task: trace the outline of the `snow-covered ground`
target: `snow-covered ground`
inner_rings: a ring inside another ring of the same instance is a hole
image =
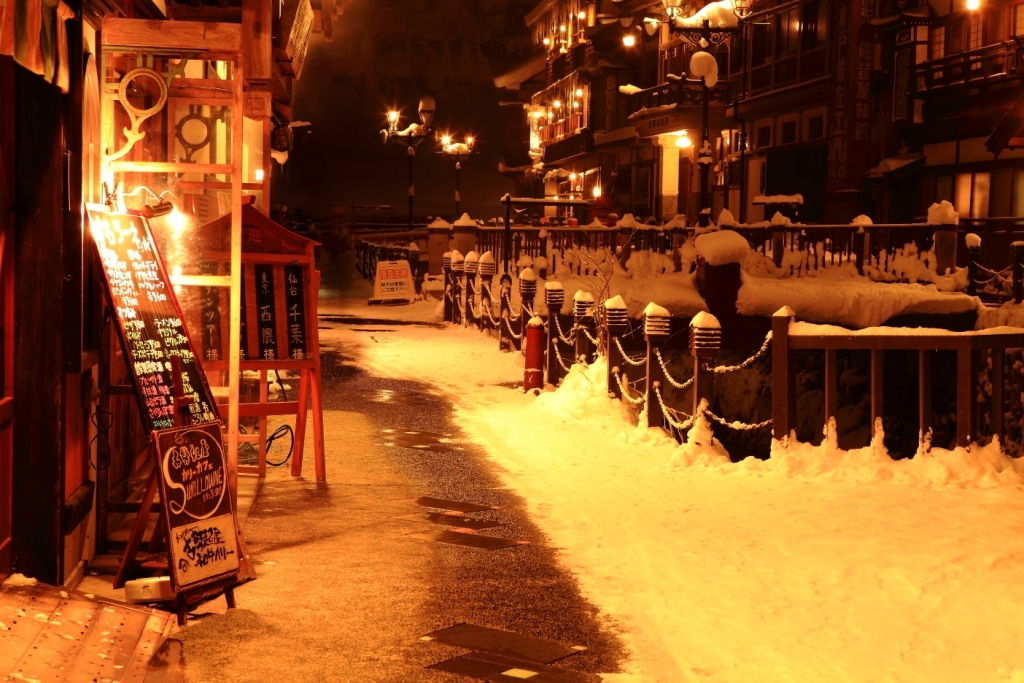
[[[381,375],[422,380],[449,392],[456,405],[456,420],[502,469],[505,481],[527,500],[533,516],[577,577],[585,594],[608,616],[633,653],[628,673],[608,677],[609,681],[646,683],[787,681],[1024,682],[1024,463],[1007,459],[994,448],[934,453],[895,463],[878,446],[844,453],[828,438],[822,446],[775,447],[771,460],[730,463],[698,428],[692,437],[703,444],[679,446],[657,429],[638,429],[623,406],[607,398],[601,363],[586,371],[577,367],[559,389],[534,396],[506,386],[523,378],[520,355],[498,353],[496,340],[470,330],[396,326],[393,332],[369,338],[344,329],[321,332],[325,350],[341,341],[361,351],[358,363]],[[426,305],[409,317],[433,318]],[[371,309],[363,315],[375,317],[398,309]],[[338,307],[348,313],[360,307],[351,302]]]

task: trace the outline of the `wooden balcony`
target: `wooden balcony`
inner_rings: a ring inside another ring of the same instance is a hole
[[[695,82],[677,81],[656,86],[639,91],[628,96],[628,118],[634,122],[649,115],[653,116],[675,108],[688,106],[701,107],[702,90]],[[730,99],[731,84],[724,80],[711,91],[711,104],[724,106]]]
[[[955,86],[989,83],[994,84],[1010,78],[1018,78],[1023,63],[1022,54],[1024,45],[1019,38],[925,62],[917,66],[915,73],[915,91],[919,94],[925,94],[937,89],[948,88]]]

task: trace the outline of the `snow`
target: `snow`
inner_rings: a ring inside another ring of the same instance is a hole
[[[442,229],[449,230],[452,228],[452,224],[448,222],[441,218],[438,218],[428,225],[428,229]]]
[[[955,225],[959,223],[959,215],[954,209],[951,203],[943,199],[940,203],[933,204],[929,207],[927,216],[927,223],[931,225]]]
[[[651,301],[644,309],[643,313],[645,318],[650,317],[657,317],[668,318],[672,316],[669,311],[663,307]]]
[[[19,573],[15,573],[10,575],[7,579],[2,582],[2,585],[14,587],[25,587],[37,585],[38,581],[34,578],[27,577]]]
[[[456,227],[477,227],[477,222],[470,217],[468,213],[464,213],[453,225]]]
[[[479,263],[483,264],[485,263],[490,264],[494,264],[494,257],[491,251],[487,251],[479,258]]]
[[[594,302],[593,294],[587,291],[581,290],[577,290],[573,297],[573,301],[586,302]],[[620,299],[622,297],[617,297]]]
[[[703,77],[706,86],[712,88],[717,85],[719,78],[719,73],[717,61],[713,55],[707,52],[701,51],[697,51],[692,54],[690,62],[690,70],[692,75],[696,77]]]
[[[691,319],[690,326],[700,329],[721,329],[721,325],[718,319],[712,314],[705,312],[700,312]]]
[[[604,359],[586,368],[575,365],[558,390],[534,396],[497,385],[522,379],[522,355],[497,353],[495,339],[469,331],[403,327],[375,342],[352,332],[324,332],[325,348],[344,348],[381,376],[429,382],[452,397],[455,421],[496,466],[503,483],[524,498],[532,517],[589,599],[631,652],[626,671],[605,680],[635,683],[813,681],[926,683],[1024,680],[1024,624],[1018,614],[1024,599],[1024,536],[1019,531],[1024,512],[1024,463],[1003,457],[996,446],[922,452],[912,459],[892,461],[878,438],[867,448],[843,451],[836,444],[834,429],[819,447],[788,440],[773,447],[770,460],[730,462],[701,419],[681,447],[658,429],[638,429],[634,415],[623,403],[608,399]]]
[[[733,11],[734,6],[732,0],[720,0],[708,4],[690,17],[680,17],[676,19],[676,26],[680,28],[701,28],[706,19],[709,23],[710,28],[734,28],[739,26],[739,20]]]
[[[452,250],[450,253],[450,258],[452,263],[461,262],[465,262],[465,257],[457,250]]]
[[[872,220],[869,216],[861,214],[855,217],[851,222],[852,225],[863,226],[869,226],[874,224]]]
[[[604,302],[604,308],[607,310],[619,310],[626,309],[627,306],[621,295],[617,295]]]
[[[643,89],[631,84],[626,84],[628,85],[619,86],[619,93],[626,95],[632,95],[642,91]]]
[[[554,281],[546,281],[544,287],[545,291],[564,291],[564,287],[560,282]]]
[[[528,324],[527,322],[528,327],[544,327],[544,321],[541,317],[534,316],[529,319]]]
[[[722,209],[719,215],[718,222],[718,226],[734,226],[738,224],[738,222],[732,213],[727,209]]]
[[[684,214],[677,214],[662,226],[662,229],[667,230],[676,229],[680,229],[688,227],[686,217]]]
[[[965,294],[940,292],[934,285],[891,283],[877,283],[844,270],[832,269],[818,277],[779,279],[755,277],[743,273],[737,303],[737,311],[744,315],[770,316],[783,305],[791,307],[799,319],[819,323],[828,323],[858,328],[878,327],[895,315],[916,314],[953,314],[982,309],[981,301]]]
[[[751,251],[748,241],[737,232],[729,230],[721,230],[700,235],[696,237],[696,246],[697,254],[703,258],[708,265],[717,266],[733,263],[743,263]]]
[[[530,282],[536,282],[537,278],[535,271],[531,268],[527,267],[520,272],[519,276],[519,280]]]
[[[777,211],[772,217],[770,223],[773,226],[788,226],[792,225],[791,220]]]
[[[616,227],[631,229],[637,229],[641,227],[639,223],[635,219],[632,213],[627,213],[618,220]]]
[[[969,233],[965,235],[965,243],[967,248],[980,248],[982,242],[981,237],[974,233]]]
[[[804,201],[802,194],[795,194],[793,195],[772,195],[768,196],[762,195],[755,196],[752,203],[756,205],[771,204],[789,204],[802,205]]]
[[[1021,335],[1024,342],[1024,328],[1007,326],[998,326],[975,331],[963,332],[956,332],[939,328],[929,328],[919,327],[915,328],[882,326],[853,330],[835,326],[816,324],[799,321],[792,321],[789,327],[789,335],[796,336],[900,336],[906,337],[921,336],[966,336],[1014,334]]]

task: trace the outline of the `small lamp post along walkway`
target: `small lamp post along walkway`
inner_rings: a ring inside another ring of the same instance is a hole
[[[391,141],[397,142],[407,147],[408,169],[408,202],[409,210],[408,221],[410,228],[413,223],[413,219],[415,195],[413,167],[416,154],[416,148],[431,134],[435,109],[435,100],[431,97],[425,96],[420,99],[418,110],[420,124],[413,123],[404,130],[400,130],[398,126],[401,116],[399,110],[390,110],[387,114],[388,128],[381,131],[382,142],[386,144]]]
[[[441,153],[455,159],[455,178],[456,182],[455,187],[455,218],[461,217],[461,204],[460,183],[461,161],[463,157],[467,157],[472,154],[475,143],[475,137],[469,134],[463,142],[456,142],[450,134],[446,134],[441,137]]]

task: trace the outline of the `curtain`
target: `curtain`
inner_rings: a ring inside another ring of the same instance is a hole
[[[65,21],[75,18],[74,12],[61,0],[7,0],[0,8],[0,54],[12,56],[16,63],[58,86],[64,94],[68,91],[69,80],[67,44]]]

